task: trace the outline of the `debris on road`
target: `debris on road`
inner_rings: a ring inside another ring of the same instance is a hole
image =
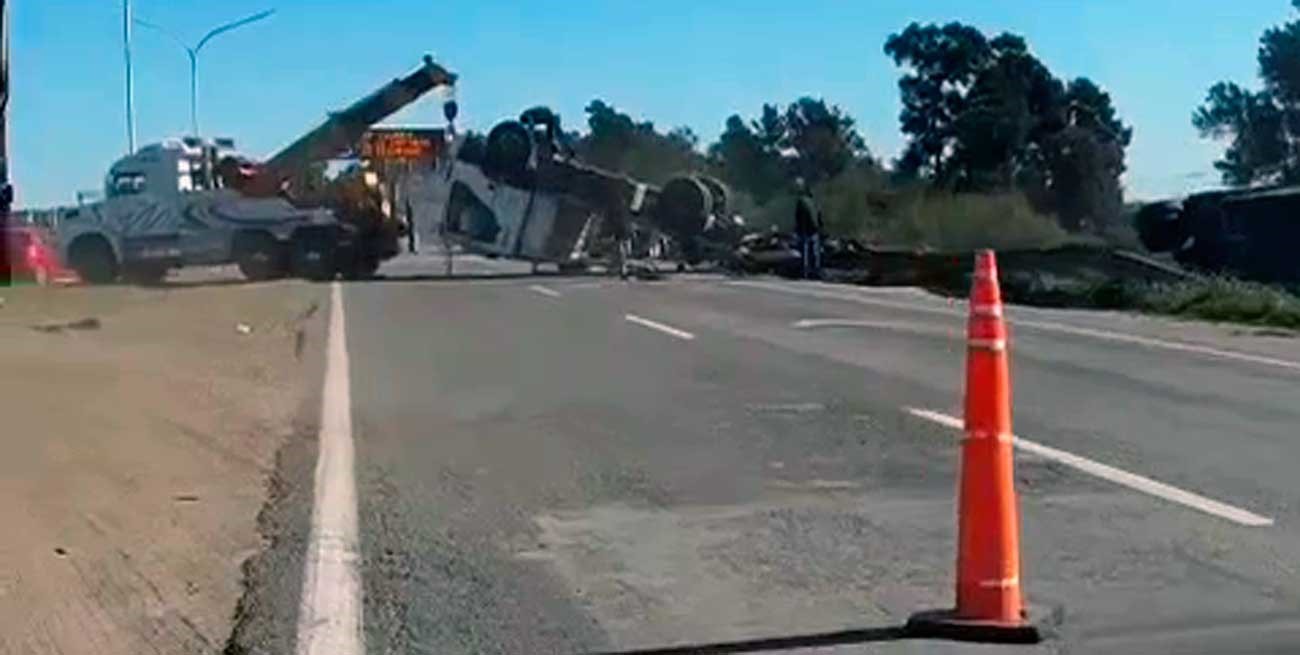
[[[39,324],[31,327],[35,331],[45,333],[61,333],[67,330],[76,330],[80,331],[91,330],[96,330],[101,328],[101,323],[98,318],[92,317],[69,322]]]

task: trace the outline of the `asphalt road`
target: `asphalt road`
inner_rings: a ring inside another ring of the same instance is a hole
[[[440,280],[441,258],[398,259],[384,281],[342,285],[360,557],[339,559],[359,573],[365,650],[371,653],[583,653],[739,642],[731,652],[1292,652],[1300,636],[1300,484],[1293,473],[1300,458],[1300,349],[1292,340],[1120,315],[1012,309],[1015,431],[1035,448],[1017,454],[1026,595],[1053,623],[1054,638],[1036,647],[988,647],[894,640],[896,628],[914,611],[951,604],[957,433],[943,418],[961,414],[963,306],[916,292],[696,276],[629,282],[593,277],[527,277],[527,265],[464,258],[456,264],[464,279]],[[290,652],[302,627],[299,606],[313,505],[318,440],[304,437],[285,446],[262,523],[270,548],[249,567],[248,590],[230,652]],[[327,349],[320,338],[311,351],[323,359]]]

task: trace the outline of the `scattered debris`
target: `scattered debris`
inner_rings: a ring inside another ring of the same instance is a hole
[[[860,486],[857,482],[846,480],[835,480],[815,479],[804,481],[796,481],[778,478],[767,482],[770,486],[783,489],[806,491],[844,491],[856,489]]]
[[[304,311],[300,313],[297,319],[300,322],[309,319],[315,315],[319,309],[319,303],[313,300]]]
[[[101,322],[96,318],[92,317],[70,322],[58,323],[50,323],[31,326],[34,331],[45,333],[61,333],[67,330],[96,330],[102,327]]]
[[[242,335],[248,335],[252,333],[252,327],[245,323],[238,323],[235,328],[238,333]]]
[[[1298,336],[1296,332],[1282,329],[1262,328],[1263,329],[1239,330],[1234,330],[1230,333],[1234,336],[1256,336],[1269,337],[1292,338]]]

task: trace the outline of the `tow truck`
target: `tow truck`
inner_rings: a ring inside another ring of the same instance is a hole
[[[371,275],[383,260],[398,254],[402,225],[371,198],[299,186],[294,183],[309,166],[348,152],[367,129],[436,87],[455,84],[456,76],[426,56],[421,68],[386,85],[337,113],[261,164],[238,154],[231,139],[175,139],[148,146],[113,163],[104,182],[104,199],[66,212],[58,228],[62,259],[88,283],[107,283],[122,278],[144,282],[159,280],[171,269],[187,266],[236,264],[247,279],[261,280],[288,275],[317,279]],[[373,194],[379,194],[378,183],[372,185]],[[445,111],[454,115],[454,104]]]

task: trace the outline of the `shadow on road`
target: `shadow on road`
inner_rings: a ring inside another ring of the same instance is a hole
[[[360,283],[445,282],[449,283],[498,280],[535,279],[539,281],[573,279],[595,279],[620,280],[619,275],[604,271],[520,271],[516,272],[481,272],[444,274],[440,273],[387,273],[368,278],[349,280],[339,277],[340,281]],[[261,284],[278,280],[253,281],[238,277],[198,279],[169,279],[145,282],[121,281],[108,285],[81,285],[86,286],[117,286],[159,290],[166,290],[217,287],[228,287]],[[727,273],[708,269],[694,269],[682,272],[658,270],[634,270],[629,274],[628,279],[644,281],[653,281],[676,277],[708,276]]]
[[[802,635],[772,637],[738,641],[683,645],[642,649],[591,653],[585,655],[712,655],[742,653],[753,653],[881,642],[902,640],[909,637],[904,626],[881,627]]]
[[[147,289],[156,289],[160,290],[193,288],[239,286],[257,283],[241,278],[224,278],[220,279],[190,280],[166,280],[145,283],[141,282],[119,282],[119,286],[132,286]]]
[[[540,279],[603,278],[612,277],[606,273],[562,272],[552,272],[540,271],[536,273],[526,272],[501,272],[445,274],[390,274],[380,275],[365,281],[370,282],[447,282],[489,280],[504,280],[533,278]]]

